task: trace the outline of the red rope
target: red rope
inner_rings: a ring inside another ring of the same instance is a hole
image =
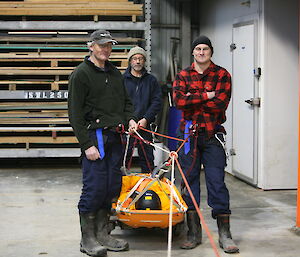
[[[155,132],[152,131],[144,128],[144,127],[139,126],[138,128],[145,131],[159,136],[175,140],[180,141],[184,141],[186,140],[176,138],[174,137],[168,136]]]
[[[148,168],[151,173],[153,172],[151,171],[153,171],[149,160],[146,153],[144,146],[142,141],[140,141],[140,146],[142,149],[146,162]]]
[[[192,192],[185,176],[180,165],[179,161],[176,159],[175,159],[177,166],[181,174],[183,180],[189,193],[193,203],[200,218],[201,222],[208,237],[211,245],[217,257],[220,257],[220,255],[217,248],[212,236],[208,227],[205,221],[202,212],[201,214],[200,208],[199,208]]]
[[[191,198],[199,217],[201,222],[208,237],[211,245],[216,256],[217,257],[221,257],[219,253],[215,243],[208,227],[204,219],[202,212],[201,212],[199,207],[192,192],[190,187],[178,160],[178,158],[175,158],[176,163],[186,187],[189,193]],[[164,137],[172,139],[179,141],[182,141],[182,143],[178,148],[176,151],[177,154],[187,141],[189,139],[190,135],[184,140],[164,135],[159,133],[153,132],[142,127],[138,127],[142,130],[146,131],[150,133],[153,133],[162,137]],[[171,160],[172,160],[170,156],[169,164]],[[145,143],[147,143],[148,142],[145,140],[142,141],[146,141]]]
[[[135,148],[137,143],[137,139],[136,137],[132,145],[131,151],[131,155],[127,163],[127,169],[130,170],[132,162],[134,148]]]

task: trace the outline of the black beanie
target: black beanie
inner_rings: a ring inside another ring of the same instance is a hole
[[[194,49],[198,44],[205,44],[209,46],[211,50],[212,54],[210,55],[213,55],[213,48],[211,42],[209,38],[203,35],[201,35],[192,42],[192,53]]]

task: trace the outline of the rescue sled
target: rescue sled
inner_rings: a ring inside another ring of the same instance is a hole
[[[187,210],[187,206],[175,185],[168,179],[163,177],[163,173],[168,171],[161,169],[157,175],[149,174],[131,174],[123,177],[122,182],[122,187],[120,195],[115,205],[116,215],[121,228],[123,224],[132,228],[166,228],[169,226],[169,222],[171,195],[171,190],[173,195],[172,208],[172,226],[183,224],[185,213]],[[155,199],[156,203],[153,203]]]

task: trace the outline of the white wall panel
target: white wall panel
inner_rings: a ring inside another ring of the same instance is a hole
[[[264,153],[263,174],[261,186],[264,188],[296,188],[297,184],[297,164],[298,157],[297,153],[298,127],[298,51],[298,0],[291,0],[283,2],[279,0],[266,0],[265,3],[265,56],[265,84],[262,89],[264,98],[264,124],[262,142],[264,148],[263,153]]]
[[[295,188],[297,181],[297,159],[298,119],[298,51],[298,0],[285,1],[277,0],[253,0],[249,1],[229,0],[200,1],[205,8],[200,9],[200,32],[211,38],[215,51],[213,58],[214,61],[232,72],[231,55],[229,48],[232,36],[232,24],[239,22],[254,19],[258,19],[258,64],[262,69],[262,76],[259,83],[259,93],[262,100],[259,116],[259,124],[258,179],[258,186],[267,189]],[[230,141],[232,119],[229,105],[228,118],[226,125]],[[245,2],[250,2],[250,6],[244,5]]]

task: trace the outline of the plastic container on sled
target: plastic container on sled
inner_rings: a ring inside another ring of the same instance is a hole
[[[171,182],[166,178],[152,178],[150,174],[134,174],[127,176],[123,176],[121,193],[119,198],[114,207],[115,208],[118,221],[132,228],[167,228],[169,225],[170,201],[171,189],[173,192],[172,219],[172,227],[184,221],[184,215],[187,209],[187,206],[175,185],[171,186]],[[149,208],[144,210],[136,209],[136,204],[141,198],[147,190],[153,190],[159,197],[161,205],[160,204],[161,209],[159,210]]]

